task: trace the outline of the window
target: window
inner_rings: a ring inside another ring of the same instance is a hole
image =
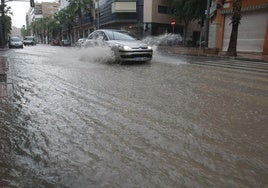
[[[167,6],[163,6],[159,5],[158,8],[158,13],[165,14],[169,14],[169,8]]]

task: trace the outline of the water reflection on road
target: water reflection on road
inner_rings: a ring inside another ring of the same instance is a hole
[[[17,187],[264,187],[268,185],[268,132],[267,128],[268,90],[268,77],[266,73],[249,72],[189,64],[185,58],[177,59],[164,57],[157,54],[151,63],[118,65],[109,62],[109,50],[88,50],[43,46],[39,46],[9,51],[10,72],[13,80],[14,87],[12,96],[0,102],[0,145],[0,186]]]

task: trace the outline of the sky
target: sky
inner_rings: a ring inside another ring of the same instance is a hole
[[[14,15],[10,15],[12,19],[12,26],[14,26],[18,28],[22,28],[23,25],[26,25],[26,14],[30,8],[30,3],[28,0],[27,2],[18,0],[15,0],[7,2],[7,5],[11,7],[11,11],[13,14]],[[55,2],[55,0],[36,0],[34,1],[39,3],[42,2]]]

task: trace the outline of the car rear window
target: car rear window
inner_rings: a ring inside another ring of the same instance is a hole
[[[34,40],[34,37],[25,37],[25,40]]]

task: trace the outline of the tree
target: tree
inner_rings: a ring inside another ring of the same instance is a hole
[[[179,20],[183,21],[184,23],[184,44],[186,44],[187,34],[188,26],[190,22],[195,20],[200,19],[200,20],[204,19],[206,6],[206,1],[204,0],[173,0],[173,8],[174,12],[173,15]]]
[[[32,22],[30,26],[32,30],[34,35],[38,37],[42,43],[47,43],[52,38],[57,38],[60,32],[61,28],[60,27],[60,23],[54,18],[49,16],[37,20],[33,22]]]
[[[70,3],[68,7],[69,8],[69,12],[74,15],[74,19],[75,18],[77,14],[78,18],[78,21],[77,19],[79,26],[80,30],[80,34],[81,34],[82,26],[82,14],[88,14],[90,12],[89,9],[91,1],[92,0],[69,0],[69,4]],[[74,21],[75,23],[75,20]]]
[[[67,39],[70,39],[71,28],[73,25],[74,14],[73,15],[69,7],[65,7],[67,8],[60,10],[56,16],[55,17],[55,18],[59,23],[61,26],[62,31],[66,30],[67,32]]]
[[[51,18],[47,21],[49,22],[48,27],[48,33],[51,39],[52,38],[59,38],[59,34],[61,30],[61,27],[59,22],[54,18],[50,17]]]
[[[3,0],[1,0],[0,10],[1,14],[0,19],[1,20],[0,24],[0,46],[4,48],[7,42],[7,34],[10,34],[11,30],[12,30],[11,25],[12,27],[11,17],[7,15],[9,14],[12,15],[11,8],[6,5]]]
[[[241,17],[242,19],[241,10],[242,4],[242,0],[234,0],[233,5],[233,12],[231,20],[232,28],[231,33],[230,40],[227,52],[227,55],[233,56],[237,56],[237,46],[238,28],[240,23]]]
[[[28,27],[27,30],[24,24],[21,29],[21,34],[23,38],[26,36],[30,35],[30,30]]]

